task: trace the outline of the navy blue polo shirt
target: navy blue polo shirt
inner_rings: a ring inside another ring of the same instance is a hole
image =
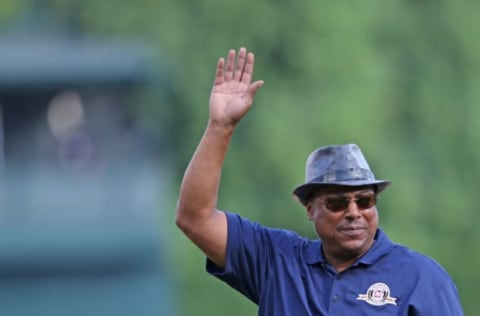
[[[432,259],[400,245],[392,243],[381,229],[377,231],[374,244],[353,266],[338,274],[326,260],[322,251],[322,244],[320,240],[310,240],[288,230],[268,228],[232,213],[227,212],[228,226],[228,236],[226,266],[223,270],[207,259],[207,271],[230,285],[259,306],[259,315],[277,316],[366,315],[370,316],[381,315],[419,315],[452,316],[463,315],[456,287],[444,269]]]

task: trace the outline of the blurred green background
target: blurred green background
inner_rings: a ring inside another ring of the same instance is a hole
[[[480,236],[477,186],[480,173],[480,40],[476,32],[480,26],[480,3],[466,0],[452,1],[282,1],[145,0],[127,1],[85,0],[81,1],[53,0],[38,1],[3,0],[0,6],[0,25],[4,35],[19,29],[28,32],[28,21],[34,20],[38,9],[49,18],[37,21],[37,27],[57,31],[63,27],[88,36],[118,40],[134,38],[149,46],[152,57],[149,67],[155,77],[137,95],[134,110],[140,124],[155,140],[151,156],[168,162],[168,171],[157,175],[167,183],[158,201],[161,235],[166,248],[167,270],[179,296],[174,302],[179,315],[256,315],[256,307],[222,283],[204,273],[204,257],[174,226],[174,214],[179,185],[185,168],[200,138],[207,120],[209,95],[217,59],[230,49],[244,46],[255,53],[256,62],[255,77],[265,81],[248,116],[240,123],[229,152],[223,174],[219,207],[236,212],[267,225],[295,230],[314,239],[313,230],[302,209],[291,197],[292,188],[303,182],[305,159],[317,146],[353,142],[359,144],[378,178],[390,179],[394,184],[382,195],[379,203],[380,223],[393,240],[433,257],[447,269],[457,284],[466,315],[476,315],[479,309],[476,297],[480,280]]]

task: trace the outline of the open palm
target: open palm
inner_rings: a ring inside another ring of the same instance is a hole
[[[234,50],[230,50],[227,57],[226,66],[224,58],[220,58],[218,62],[215,79],[210,98],[210,119],[221,124],[235,124],[247,113],[251,106],[256,92],[263,84],[261,80],[251,83],[254,65],[254,57],[253,53],[247,53],[246,48],[241,48],[238,53],[237,59],[235,63],[236,54]]]

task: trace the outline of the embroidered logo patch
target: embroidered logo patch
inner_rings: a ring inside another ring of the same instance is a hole
[[[397,298],[390,297],[390,289],[386,284],[382,283],[376,283],[371,285],[368,289],[366,294],[358,294],[357,300],[365,301],[369,304],[376,306],[380,306],[390,304],[396,305]]]

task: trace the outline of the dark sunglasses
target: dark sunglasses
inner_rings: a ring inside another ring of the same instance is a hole
[[[350,202],[351,198],[347,197],[334,197],[330,198],[326,198],[323,202],[327,209],[333,212],[338,212],[347,209]],[[360,210],[368,209],[376,205],[378,199],[375,194],[371,194],[367,195],[359,195],[352,199]]]

